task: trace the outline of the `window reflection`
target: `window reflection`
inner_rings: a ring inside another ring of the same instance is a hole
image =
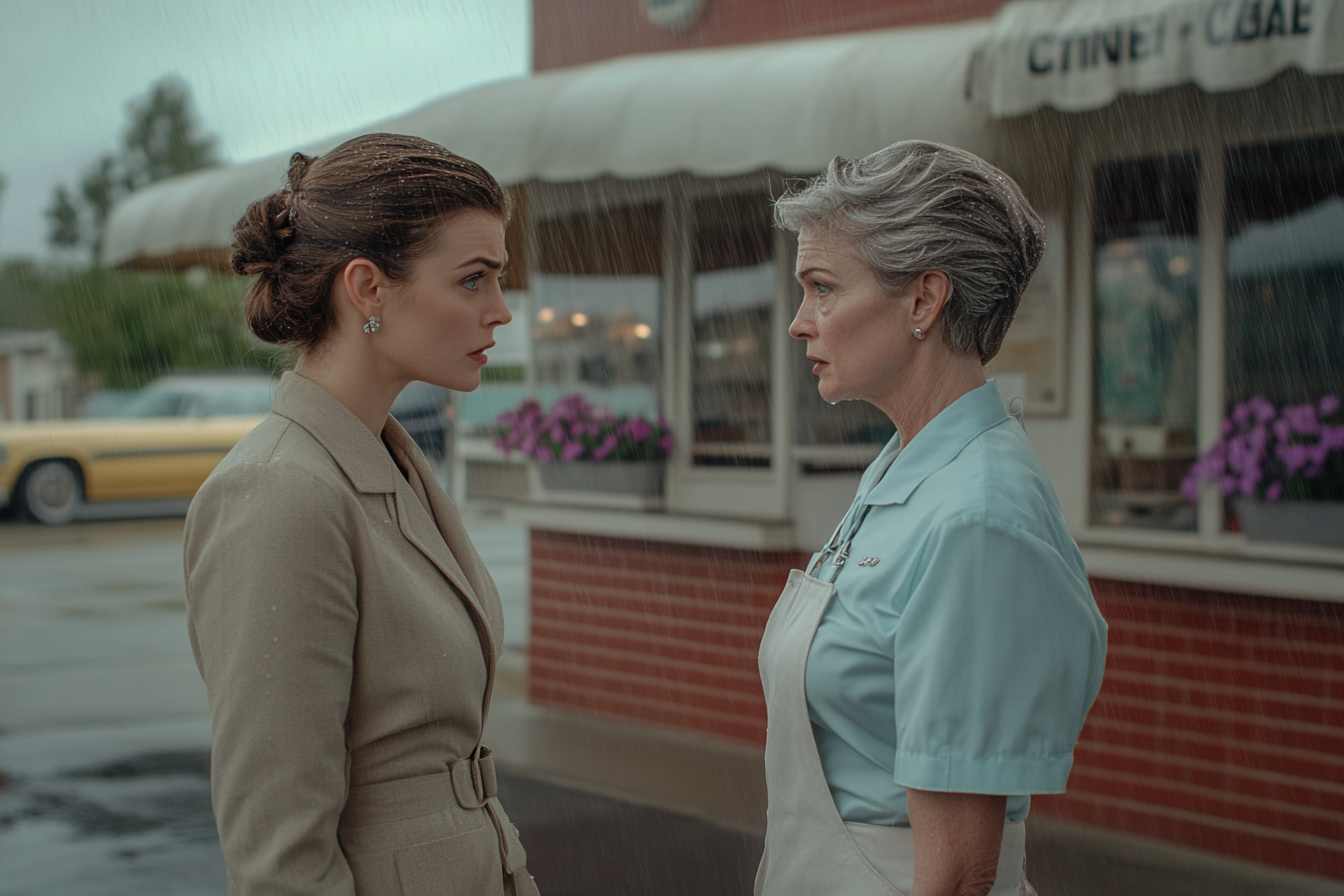
[[[1278,406],[1318,401],[1323,394],[1344,395],[1344,239],[1344,137],[1335,137],[1232,149],[1227,152],[1227,396],[1229,407],[1259,394]]]
[[[1197,166],[1192,155],[1118,162],[1102,166],[1096,172],[1094,276],[1095,412],[1092,519],[1098,524],[1190,529],[1195,527],[1194,508],[1178,493],[1179,482],[1196,455],[1198,263],[1197,200]]]
[[[759,195],[706,198],[695,204],[695,272],[692,287],[692,403],[695,443],[694,460],[697,465],[766,466],[770,464],[770,379],[772,310],[775,288],[772,219],[768,197]]]
[[[652,418],[659,416],[659,341],[662,301],[662,233],[660,204],[646,204],[578,213],[539,221],[537,261],[530,277],[533,350],[538,399],[546,406],[565,395],[580,392],[594,405],[605,405],[618,414],[640,414]]]

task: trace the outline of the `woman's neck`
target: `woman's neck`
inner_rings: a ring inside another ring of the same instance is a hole
[[[895,423],[902,447],[907,446],[926,425],[955,401],[987,382],[983,367],[975,356],[963,356],[931,346],[934,350],[920,357],[899,383],[893,384],[882,401],[874,403]]]
[[[356,348],[352,351],[341,351],[341,346],[333,345],[309,352],[301,359],[294,372],[316,383],[335,398],[361,421],[375,437],[380,438],[393,402],[407,383],[395,380],[379,371],[375,360]]]

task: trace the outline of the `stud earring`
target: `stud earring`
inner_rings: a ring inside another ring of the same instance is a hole
[[[371,334],[376,332],[379,328],[381,324],[380,318],[377,316],[370,316],[363,329],[366,334]]]
[[[914,328],[913,333],[914,337],[918,340],[923,340],[924,336],[922,329],[918,328]]]

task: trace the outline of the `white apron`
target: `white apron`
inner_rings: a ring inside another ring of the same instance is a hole
[[[805,674],[807,659],[817,627],[835,591],[835,586],[794,569],[768,620],[759,654],[759,668],[764,688],[768,718],[765,765],[768,794],[767,827],[764,852],[753,891],[760,896],[907,896],[914,883],[914,843],[911,828],[844,822],[836,808],[820,762],[806,701]],[[1005,823],[996,881],[988,896],[1036,896],[1024,877],[1025,829],[1023,821]]]

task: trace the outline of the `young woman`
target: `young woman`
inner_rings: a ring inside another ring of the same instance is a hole
[[[1045,246],[1040,219],[1011,179],[970,152],[909,140],[856,160],[836,159],[824,175],[776,204],[776,219],[799,234],[797,276],[805,293],[789,332],[804,342],[824,400],[866,400],[890,416],[898,432],[863,475],[856,498],[828,545],[790,579],[768,622],[759,657],[769,717],[766,750],[768,825],[757,890],[769,896],[826,893],[881,896],[1005,896],[1034,893],[1024,878],[1024,826],[1031,794],[1063,792],[1083,718],[1101,686],[1106,630],[1051,486],[1019,423],[1009,416],[983,368],[996,354]]]
[[[238,273],[254,277],[246,303],[247,322],[258,338],[298,349],[298,366],[281,380],[270,417],[238,444],[197,493],[186,522],[185,566],[191,643],[208,691],[212,717],[212,793],[232,894],[536,894],[516,831],[495,796],[493,760],[481,741],[504,632],[499,596],[460,519],[417,447],[388,412],[395,397],[413,379],[464,392],[477,388],[495,328],[511,320],[498,282],[506,263],[507,196],[484,168],[424,139],[368,134],[319,157],[293,156],[287,189],[253,203],[235,227],[231,262]]]

